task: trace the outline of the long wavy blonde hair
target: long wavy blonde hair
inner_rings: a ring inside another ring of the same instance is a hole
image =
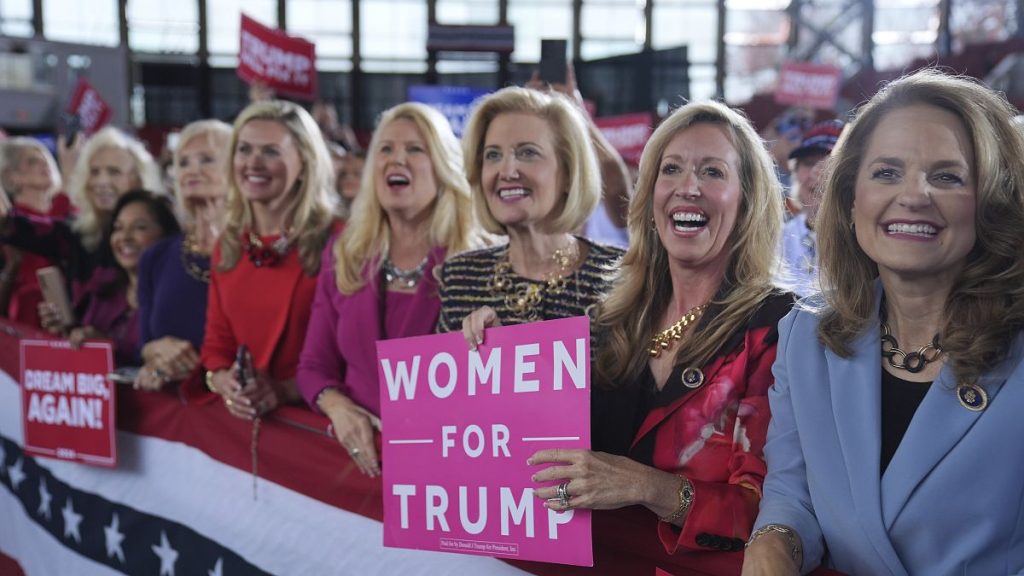
[[[595,359],[599,386],[616,387],[635,380],[648,361],[647,348],[671,299],[673,289],[669,269],[669,256],[651,222],[654,214],[654,191],[664,150],[677,134],[697,124],[707,123],[722,127],[739,154],[741,196],[736,221],[724,248],[731,253],[722,288],[711,303],[722,308],[719,314],[676,351],[675,363],[705,365],[723,345],[746,324],[764,299],[775,290],[772,279],[777,259],[777,247],[783,220],[783,195],[771,159],[763,142],[743,114],[717,102],[689,103],[677,109],[654,131],[642,154],[638,184],[630,203],[628,221],[631,243],[623,259],[620,273],[610,294],[599,310],[593,329],[600,335],[601,346]]]
[[[380,145],[379,141],[384,127],[397,120],[403,119],[414,123],[425,141],[438,187],[430,222],[429,239],[431,246],[444,246],[450,254],[478,245],[478,227],[473,212],[473,199],[464,174],[460,146],[446,118],[439,112],[423,104],[409,102],[395,106],[382,114],[368,150],[359,193],[353,204],[352,213],[345,230],[334,245],[336,280],[339,291],[344,294],[351,294],[363,287],[368,280],[362,275],[365,264],[386,254],[389,248],[390,227],[386,213],[382,207],[376,191],[382,174],[375,168]]]
[[[1006,357],[1012,339],[1024,326],[1024,252],[1021,244],[1024,216],[1024,137],[1013,121],[1016,112],[1004,97],[972,79],[947,75],[935,70],[924,70],[891,82],[860,109],[855,120],[847,127],[832,154],[823,181],[824,196],[817,223],[824,306],[820,311],[819,337],[831,350],[843,357],[851,355],[851,341],[878,322],[874,286],[879,269],[860,247],[852,228],[852,210],[857,179],[871,135],[885,116],[894,110],[914,105],[929,105],[945,110],[959,118],[970,137],[975,156],[971,174],[976,186],[975,243],[945,305],[946,322],[940,331],[942,345],[958,382],[977,382],[979,376]]]
[[[266,120],[279,123],[288,129],[298,150],[302,165],[302,170],[296,182],[298,189],[286,220],[294,234],[293,239],[305,274],[312,276],[319,271],[321,252],[334,224],[336,202],[333,191],[333,170],[329,155],[320,130],[308,112],[296,104],[284,101],[264,101],[254,103],[245,108],[235,121],[230,146],[232,158],[228,162],[228,188],[225,229],[220,238],[221,260],[217,270],[228,271],[236,265],[241,255],[241,231],[254,225],[251,204],[243,198],[239,190],[233,166],[240,131],[249,121]]]
[[[78,211],[73,227],[80,236],[83,246],[90,251],[97,250],[102,239],[104,224],[87,193],[87,187],[90,174],[90,166],[93,156],[104,149],[117,149],[126,152],[132,157],[137,184],[130,189],[142,188],[157,193],[163,193],[163,187],[159,168],[143,144],[115,127],[109,126],[100,130],[86,140],[68,180],[67,192],[71,201]]]

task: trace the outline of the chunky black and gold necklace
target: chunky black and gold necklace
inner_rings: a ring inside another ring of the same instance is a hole
[[[891,367],[907,371],[911,373],[919,373],[930,363],[938,359],[943,353],[939,341],[939,337],[936,333],[931,342],[922,346],[915,351],[906,352],[899,348],[899,344],[884,318],[881,322],[881,353]]]

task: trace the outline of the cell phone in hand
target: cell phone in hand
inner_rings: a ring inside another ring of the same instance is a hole
[[[73,324],[74,318],[63,273],[57,266],[47,266],[36,271],[38,281],[44,300],[55,306],[61,326],[69,327]]]
[[[140,370],[140,367],[121,367],[107,374],[107,379],[112,382],[123,384],[130,384],[134,383]]]
[[[65,141],[68,146],[71,146],[81,130],[81,117],[76,113],[65,113],[61,115],[63,126],[62,132],[65,137]]]
[[[542,81],[552,84],[562,84],[566,82],[567,60],[567,40],[563,39],[541,39],[541,46],[540,75]]]
[[[255,378],[255,372],[253,366],[253,361],[251,353],[247,346],[243,344],[239,346],[236,355],[236,379],[244,389],[249,386]]]

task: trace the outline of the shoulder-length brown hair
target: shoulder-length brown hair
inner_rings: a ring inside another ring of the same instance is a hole
[[[830,158],[823,185],[824,194],[817,225],[820,254],[820,276],[825,298],[818,334],[822,342],[840,356],[850,356],[852,340],[877,322],[874,283],[878,273],[877,265],[861,249],[852,230],[852,210],[858,174],[872,133],[891,111],[913,105],[931,105],[957,116],[969,135],[975,155],[970,177],[976,185],[976,241],[946,303],[946,323],[941,329],[941,342],[959,382],[976,382],[980,375],[1006,356],[1012,338],[1024,325],[1024,252],[1021,248],[1021,232],[1024,228],[1024,138],[1013,123],[1015,111],[1001,95],[968,78],[951,76],[929,68],[891,82],[859,110],[856,119],[847,127]]]
[[[304,273],[311,277],[319,271],[321,252],[334,224],[336,199],[333,190],[333,170],[328,151],[320,130],[308,112],[300,106],[290,102],[273,100],[253,103],[243,110],[234,123],[230,145],[231,157],[227,163],[228,187],[225,228],[220,238],[221,258],[218,270],[223,272],[233,269],[241,256],[241,232],[254,223],[250,203],[243,198],[239,190],[233,167],[233,157],[236,151],[240,131],[249,122],[255,120],[270,120],[285,126],[291,134],[302,162],[302,171],[297,182],[299,189],[289,217],[289,224],[294,234],[294,241]]]
[[[694,125],[705,123],[721,127],[737,150],[740,161],[739,176],[742,193],[736,221],[724,249],[731,250],[724,282],[728,289],[719,291],[713,304],[721,310],[714,320],[703,327],[699,338],[693,338],[676,352],[676,363],[705,364],[739,330],[748,322],[761,303],[775,288],[772,280],[777,258],[776,252],[783,220],[783,196],[771,159],[763,142],[743,114],[717,102],[690,103],[676,110],[654,131],[642,154],[638,184],[630,203],[628,221],[631,243],[624,257],[619,275],[595,322],[595,332],[602,335],[602,345],[596,360],[599,382],[605,386],[617,386],[636,379],[648,361],[647,348],[673,293],[668,255],[651,223],[654,212],[654,190],[664,149],[678,133]]]

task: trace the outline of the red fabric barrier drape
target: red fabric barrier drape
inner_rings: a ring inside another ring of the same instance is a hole
[[[258,473],[260,477],[330,505],[377,520],[383,519],[382,481],[362,475],[333,437],[328,435],[328,419],[301,407],[285,406],[261,421],[256,446]],[[232,417],[220,402],[200,391],[193,385],[157,393],[138,392],[123,384],[118,391],[118,427],[125,431],[187,444],[202,451],[215,460],[245,471],[252,471],[253,423]],[[521,569],[541,576],[618,575],[654,574],[657,567],[677,576],[705,576],[706,561],[699,554],[667,555],[658,539],[654,516],[644,508],[632,507],[616,511],[598,511],[593,516],[595,568],[588,568],[531,562],[509,562]],[[0,320],[0,367],[17,379],[19,374],[18,339],[44,337],[39,331]],[[835,571],[818,570],[816,576],[838,575]],[[4,558],[0,557],[0,574],[7,574]],[[237,489],[251,491],[252,485],[248,484]]]

